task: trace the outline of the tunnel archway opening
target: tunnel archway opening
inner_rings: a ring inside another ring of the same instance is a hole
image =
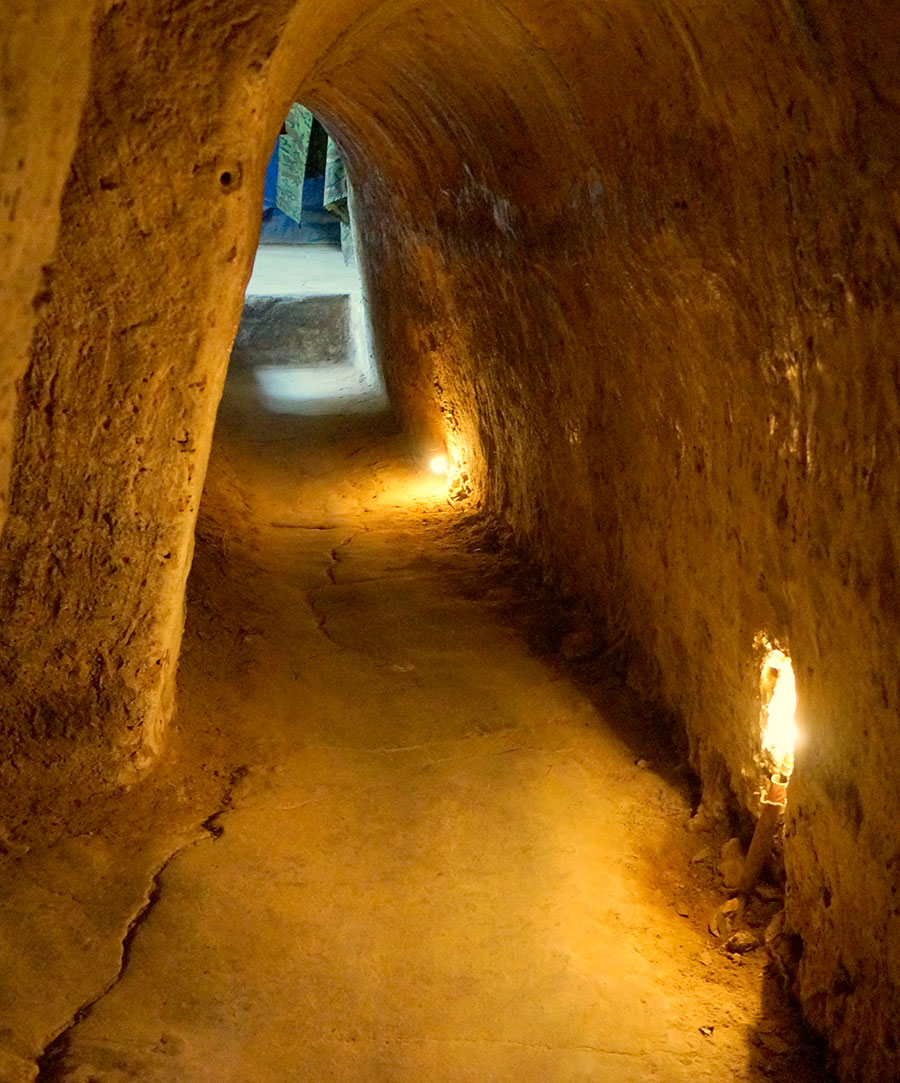
[[[231,377],[237,368],[250,377],[264,408],[272,414],[319,415],[388,410],[383,380],[371,341],[366,295],[359,264],[360,235],[354,219],[352,189],[340,148],[319,119],[306,107],[295,101],[290,107],[266,167],[259,239],[230,363]]]

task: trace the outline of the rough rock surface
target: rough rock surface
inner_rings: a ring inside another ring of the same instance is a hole
[[[428,440],[448,439],[474,498],[505,520],[561,587],[591,603],[637,686],[683,724],[710,804],[726,799],[752,810],[759,779],[757,633],[779,640],[793,655],[806,737],[790,792],[786,846],[788,928],[803,941],[798,990],[810,1020],[829,1035],[846,1079],[881,1080],[897,1073],[900,1006],[900,850],[896,839],[900,778],[897,597],[900,382],[897,353],[900,10],[887,0],[767,2],[470,0],[466,3],[340,0],[313,11],[304,3],[100,3],[88,101],[63,206],[53,298],[43,312],[21,398],[9,518],[0,555],[2,719],[22,773],[27,752],[96,780],[129,778],[157,755],[169,716],[196,510],[219,392],[255,239],[265,162],[284,113],[296,96],[317,110],[343,144],[358,192],[370,301],[395,401]],[[63,119],[41,97],[48,80],[37,68],[13,80],[61,124],[38,188],[3,175],[3,186],[51,207],[78,99]],[[24,356],[44,240],[3,299],[16,315],[3,358]],[[28,20],[65,7],[19,2],[10,9]],[[23,217],[1,242],[21,253]],[[7,759],[3,782],[25,788]],[[22,33],[4,13],[3,34]]]
[[[88,78],[92,5],[81,0],[6,0],[0,13],[0,273],[0,505],[0,527],[5,519],[16,381],[22,376],[27,364],[29,342],[35,318],[50,300],[54,270],[52,261],[60,218],[58,203],[74,149]]]

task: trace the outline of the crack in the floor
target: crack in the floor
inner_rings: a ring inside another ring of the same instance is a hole
[[[406,766],[404,774],[354,788],[346,789],[342,786],[343,801],[349,802],[356,797],[377,790],[389,789],[398,785],[406,785],[411,774],[423,773],[434,767],[441,766],[445,764],[472,760],[485,759],[517,751],[519,749],[503,749],[486,752],[475,752],[464,755],[455,755],[435,758],[422,763],[416,763]],[[321,802],[333,800],[333,793],[329,790],[294,804],[267,805],[262,802],[258,807],[280,812],[291,812],[300,810]],[[405,749],[391,750],[379,750],[350,750],[370,752],[393,751],[406,751]],[[412,746],[411,751],[418,747],[425,748],[430,746]]]
[[[317,593],[325,588],[320,586],[312,588],[306,591],[306,597],[307,603],[317,623],[317,630],[331,643],[336,647],[342,649],[333,637],[327,627],[327,616],[318,605],[316,599]],[[361,533],[366,531],[355,531],[330,551],[329,556],[330,563],[325,568],[325,577],[327,581],[327,585],[336,586],[335,570],[342,561],[340,551],[350,544]]]
[[[648,1054],[661,1054],[678,1058],[684,1055],[680,1050],[661,1048],[649,1049],[609,1049],[586,1044],[568,1045],[559,1045],[494,1038],[478,1037],[454,1037],[400,1036],[382,1037],[363,1035],[356,1037],[347,1037],[332,1035],[315,1035],[308,1040],[345,1045],[354,1045],[362,1043],[395,1044],[480,1045],[509,1047],[556,1053],[581,1052],[589,1052],[604,1056],[646,1058]]]
[[[233,799],[236,788],[249,772],[247,766],[240,766],[230,774],[220,806],[199,825],[204,834],[191,839],[171,852],[152,875],[143,901],[129,921],[122,938],[119,964],[115,974],[101,990],[82,1004],[56,1035],[48,1042],[43,1051],[34,1061],[38,1070],[34,1083],[53,1083],[64,1078],[60,1073],[65,1068],[64,1061],[68,1051],[71,1034],[93,1011],[96,1006],[120,983],[130,964],[134,942],[162,895],[162,879],[169,866],[183,853],[201,842],[220,839],[224,831],[219,819],[234,807]]]
[[[321,588],[314,588],[306,592],[306,600],[312,615],[316,622],[316,630],[330,643],[338,649],[342,649],[331,634],[327,626],[327,616],[319,607],[316,600],[316,595]]]
[[[343,744],[305,744],[299,747],[301,752],[316,751],[359,754],[371,754],[400,753],[465,744],[473,741],[498,740],[503,737],[514,733],[520,728],[512,725],[481,733],[465,734],[455,738],[443,738],[410,745],[386,746],[375,746]],[[519,751],[530,751],[540,753],[552,754],[569,751],[569,746],[564,745],[552,748],[524,745],[518,745],[502,749],[473,754],[485,757],[496,754],[507,754]]]
[[[332,549],[330,553],[331,562],[326,569],[326,576],[332,585],[336,585],[335,571],[342,561],[340,551],[350,544],[356,538],[360,532],[358,530],[346,538],[337,546]]]
[[[317,531],[329,531],[339,529],[338,524],[309,524],[292,522],[272,521],[269,525],[275,528],[306,530]]]

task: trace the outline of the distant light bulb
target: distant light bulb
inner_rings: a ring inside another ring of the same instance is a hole
[[[449,467],[448,460],[445,455],[436,455],[430,460],[429,467],[432,472],[439,475],[444,475],[448,473]]]

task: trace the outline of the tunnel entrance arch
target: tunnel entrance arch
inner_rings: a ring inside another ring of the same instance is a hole
[[[229,363],[229,379],[236,380],[238,369],[257,392],[260,406],[274,414],[319,414],[344,408],[379,409],[386,405],[380,371],[371,346],[367,308],[357,253],[362,240],[353,224],[352,193],[338,146],[311,112],[294,102],[275,145],[266,172],[260,238],[245,295],[242,315]]]

